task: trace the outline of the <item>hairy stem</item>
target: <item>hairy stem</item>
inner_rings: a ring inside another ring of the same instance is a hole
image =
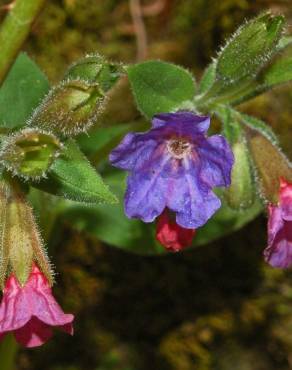
[[[45,2],[45,0],[16,0],[11,4],[9,12],[3,22],[0,29],[0,85],[1,85],[16,57],[21,47],[28,35],[32,24]]]
[[[15,359],[17,352],[18,345],[17,344],[12,334],[9,334],[5,336],[5,337],[0,343],[0,352],[1,366],[1,370],[16,370],[15,363]]]

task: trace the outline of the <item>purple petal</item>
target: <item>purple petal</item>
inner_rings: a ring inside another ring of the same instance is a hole
[[[140,167],[147,161],[151,158],[153,151],[155,151],[159,145],[159,140],[152,135],[154,133],[130,133],[126,135],[122,141],[111,153],[109,157],[111,163],[116,167],[129,171],[136,167]]]
[[[280,190],[280,201],[283,219],[287,221],[292,221],[292,184],[291,184],[287,182],[283,179],[280,180],[281,183]]]
[[[268,244],[269,246],[273,245],[275,237],[276,237],[277,233],[279,233],[282,228],[283,230],[284,222],[282,218],[282,211],[280,207],[271,205],[268,208],[269,217],[268,218]]]
[[[168,182],[167,175],[167,170],[169,167],[169,156],[160,156],[156,161],[151,162],[152,166],[143,171],[137,171],[129,175],[127,189],[125,197],[125,209],[126,215],[130,218],[139,218],[146,222],[151,222],[162,212],[165,207]]]
[[[204,134],[208,129],[210,124],[210,117],[206,116],[199,116],[191,112],[185,111],[181,111],[174,113],[167,113],[155,115],[152,121],[153,128],[171,128],[176,133],[180,135],[188,135],[192,136],[200,134]]]
[[[197,148],[197,152],[200,158],[201,164],[200,178],[211,187],[218,186],[229,186],[231,183],[231,171],[234,161],[234,157],[230,147],[227,141],[223,136],[219,135],[215,135],[202,140],[201,141]]]
[[[277,232],[273,239],[271,237],[272,243],[265,249],[264,253],[265,259],[271,266],[281,268],[286,268],[291,267],[292,263],[292,223],[290,220],[289,222],[285,221],[282,226]]]
[[[184,175],[177,178],[173,178],[168,182],[171,184],[168,189],[167,206],[168,208],[177,213],[176,222],[181,226],[185,228],[197,228],[205,224],[210,217],[219,209],[221,204],[220,200],[211,190],[208,185],[198,181],[197,173],[198,169],[192,161],[185,161],[184,166]]]

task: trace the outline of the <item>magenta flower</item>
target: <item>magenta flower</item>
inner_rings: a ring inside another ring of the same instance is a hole
[[[265,261],[269,263],[272,267],[287,268],[292,265],[292,184],[281,178],[280,184],[279,203],[277,206],[273,205],[269,205],[268,210],[269,215],[268,222],[268,246],[264,252]]]
[[[51,326],[55,326],[72,335],[73,333],[73,328],[72,324],[74,317],[73,315],[64,313],[54,298],[47,279],[35,264],[26,284],[22,287],[16,278],[13,274],[7,279],[0,308],[0,340],[7,332],[13,332],[17,341],[25,347],[35,347],[44,344],[52,335],[52,331]]]
[[[206,136],[210,121],[209,117],[199,116],[189,112],[179,112],[175,113],[160,114],[154,117],[151,130],[144,133],[128,133],[118,147],[113,150],[110,156],[110,160],[113,165],[129,172],[125,202],[125,213],[130,218],[139,218],[145,222],[151,222],[167,208],[176,213],[176,223],[182,227],[192,229],[202,226],[218,209],[221,204],[220,200],[212,191],[213,187],[230,186],[231,169],[234,161],[232,152],[225,138],[220,135]]]

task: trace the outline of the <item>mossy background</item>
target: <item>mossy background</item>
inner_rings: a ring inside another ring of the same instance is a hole
[[[65,310],[76,314],[75,333],[73,338],[57,333],[51,341],[40,349],[20,351],[17,362],[17,370],[259,370],[292,370],[292,272],[275,270],[263,264],[262,252],[266,244],[266,217],[261,216],[242,230],[207,246],[164,257],[143,257],[126,253],[98,242],[72,230],[69,225],[64,225],[60,240],[50,251],[58,272],[55,293]],[[38,19],[24,48],[46,73],[52,83],[61,77],[67,65],[86,53],[97,51],[111,59],[128,63],[136,59],[136,39],[127,0],[50,0]],[[149,8],[145,18],[148,40],[148,57],[176,62],[190,69],[198,77],[224,40],[245,20],[267,9],[285,14],[291,25],[292,15],[291,0],[274,1],[264,0],[144,0],[143,5]],[[283,148],[292,157],[291,86],[285,86],[240,107],[244,111],[253,114],[269,123],[280,136]],[[121,104],[111,111],[111,120],[138,114],[125,101],[126,96],[121,96]],[[158,7],[149,7],[154,1]]]

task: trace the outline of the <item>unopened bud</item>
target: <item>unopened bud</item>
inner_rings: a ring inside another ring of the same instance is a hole
[[[100,55],[88,55],[75,63],[69,68],[65,76],[66,79],[75,80],[82,79],[80,80],[85,80],[91,83],[98,83],[104,94],[113,87],[120,77],[124,74],[122,64],[110,62]]]
[[[54,135],[34,129],[25,129],[9,137],[4,141],[0,155],[0,159],[5,167],[14,174],[25,178],[37,180],[44,176],[52,164],[59,153],[62,146],[59,140]]]
[[[248,143],[252,157],[257,173],[257,178],[262,196],[268,201],[274,203],[278,203],[278,195],[280,183],[280,178],[285,178],[287,181],[292,182],[292,168],[291,164],[275,143],[274,143],[267,137],[258,131],[250,129],[248,129]]]
[[[42,128],[46,130],[52,131],[57,134],[70,137],[87,130],[90,126],[94,124],[98,116],[104,108],[105,96],[98,83],[93,83],[83,80],[68,80],[63,82],[52,90],[37,109],[31,118],[30,125]]]
[[[239,28],[232,38],[220,52],[216,70],[218,79],[222,79],[226,83],[236,83],[243,79],[250,78],[257,73],[261,66],[264,65],[273,52],[277,49],[277,44],[281,36],[284,24],[284,18],[281,16],[274,16],[268,13],[267,13],[252,20]]]
[[[244,141],[242,140],[237,142],[232,145],[232,149],[235,159],[234,164],[232,170],[231,179],[231,183],[230,187],[226,190],[226,200],[229,206],[234,209],[245,209],[251,207],[253,203],[255,198],[255,194],[253,177],[252,170],[250,162],[248,150]]]

